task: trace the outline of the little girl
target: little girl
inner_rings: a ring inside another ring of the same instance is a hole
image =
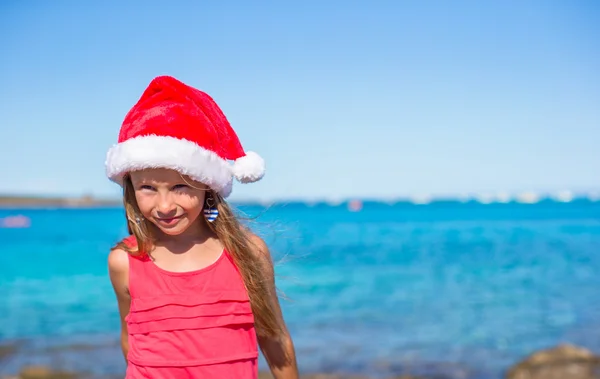
[[[106,163],[107,177],[123,187],[125,211],[131,236],[118,243],[108,256],[109,274],[118,302],[122,328],[121,335],[122,348],[127,364],[126,378],[179,379],[191,378],[214,379],[254,379],[258,377],[257,361],[259,346],[263,353],[274,377],[278,379],[297,379],[298,375],[293,344],[283,319],[275,290],[273,265],[266,245],[260,238],[241,226],[224,199],[232,192],[233,177],[244,183],[260,180],[264,174],[264,162],[256,153],[245,152],[224,114],[210,96],[171,77],[162,76],[154,79],[125,118],[119,134],[118,143],[108,151]]]

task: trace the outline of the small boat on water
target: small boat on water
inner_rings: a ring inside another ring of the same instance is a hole
[[[0,228],[26,228],[30,227],[31,223],[30,218],[22,215],[17,215],[15,216],[8,216],[0,219]]]
[[[357,212],[363,209],[363,205],[362,201],[358,200],[350,200],[348,204],[348,209],[353,212]]]

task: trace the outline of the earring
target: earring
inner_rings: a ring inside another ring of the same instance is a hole
[[[215,221],[218,216],[219,213],[217,208],[215,207],[215,203],[213,198],[211,194],[206,198],[206,202],[204,210],[203,210],[206,220],[211,223]]]
[[[135,223],[139,225],[140,225],[143,220],[143,218],[139,218],[141,217],[136,215],[135,219],[134,220],[130,218],[128,218],[129,220],[130,221]]]

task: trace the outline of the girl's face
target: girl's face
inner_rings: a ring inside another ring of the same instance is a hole
[[[168,169],[157,168],[131,172],[130,175],[135,193],[137,204],[144,218],[154,224],[164,233],[171,236],[179,235],[189,229],[194,224],[198,225],[198,218],[202,211],[208,186],[182,176],[176,171]]]

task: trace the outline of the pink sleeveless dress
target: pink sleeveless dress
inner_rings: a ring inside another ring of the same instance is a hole
[[[182,379],[191,378],[214,379],[257,379],[258,344],[249,299],[241,277],[229,254],[225,250],[217,261],[207,267],[196,271],[180,273],[165,271],[154,264],[147,255],[129,257],[129,290],[131,297],[130,313],[126,318],[129,342],[128,363],[126,379],[150,378],[155,379]],[[135,239],[127,238],[126,243],[135,245]]]

